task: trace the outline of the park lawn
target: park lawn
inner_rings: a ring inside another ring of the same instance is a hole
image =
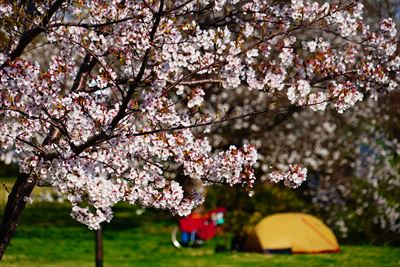
[[[160,212],[147,211],[141,216],[137,215],[134,208],[122,205],[117,207],[115,217],[111,224],[106,225],[104,231],[104,266],[115,266],[119,267],[130,266],[268,266],[281,266],[360,266],[364,267],[373,266],[400,266],[400,248],[388,247],[358,246],[341,246],[341,253],[333,254],[305,255],[266,255],[251,253],[214,253],[214,247],[217,241],[209,242],[203,249],[175,249],[170,242],[170,234],[176,220],[166,213]],[[38,266],[77,267],[94,266],[94,233],[70,218],[68,205],[56,203],[38,203],[29,206],[24,213],[16,234],[0,265],[6,267],[33,267]]]

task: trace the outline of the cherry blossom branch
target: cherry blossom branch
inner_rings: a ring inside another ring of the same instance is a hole
[[[1,70],[5,67],[11,62],[20,56],[24,51],[27,46],[40,34],[45,31],[44,27],[48,24],[52,17],[62,5],[65,1],[66,0],[56,0],[51,6],[42,18],[40,26],[37,26],[31,29],[24,32],[16,47],[9,55],[7,60],[1,65],[0,66],[0,70]]]
[[[109,126],[109,131],[112,131],[116,127],[119,122],[125,115],[126,110],[131,99],[134,93],[136,88],[139,84],[145,71],[150,53],[152,47],[149,47],[145,52],[143,57],[141,66],[134,80],[129,85],[129,89],[127,93],[123,99],[120,107],[118,112],[111,122]],[[87,148],[95,144],[99,141],[107,137],[107,133],[102,132],[101,133],[93,137],[83,144],[78,146],[73,146],[72,149],[76,154],[80,154],[82,152]],[[155,37],[155,35],[163,14],[164,1],[161,0],[158,12],[154,14],[154,20],[152,28],[150,33],[149,38],[150,43],[152,43]]]
[[[253,116],[264,114],[270,112],[278,113],[283,112],[287,110],[287,108],[279,110],[273,110],[271,111],[268,107],[267,109],[258,111],[254,111],[244,114],[236,116],[229,117],[218,120],[200,123],[198,123],[186,126],[180,126],[168,128],[161,128],[154,130],[141,132],[137,133],[129,134],[130,137],[146,135],[159,133],[162,132],[168,132],[186,129],[190,129],[195,128],[207,126],[218,124],[220,124],[224,122],[241,119]]]
[[[179,85],[197,85],[210,83],[214,83],[219,84],[224,82],[223,80],[219,79],[201,79],[199,80],[183,81],[179,82]],[[176,80],[175,82],[172,83],[176,83]],[[172,82],[171,80],[170,82]]]
[[[81,27],[86,29],[99,28],[113,25],[129,21],[134,19],[136,18],[131,16],[122,19],[111,21],[103,23],[94,24],[84,23],[75,23],[71,22],[67,23],[56,23],[48,25],[48,28],[68,27]]]
[[[89,75],[91,71],[95,66],[98,62],[97,58],[88,53],[89,54],[86,54],[80,67],[78,71],[70,91],[71,92],[79,91],[84,85],[82,81],[86,79],[87,75]]]

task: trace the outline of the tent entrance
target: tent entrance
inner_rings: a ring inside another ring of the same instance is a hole
[[[290,248],[285,248],[281,249],[268,249],[264,250],[264,253],[271,254],[292,254],[292,249]]]

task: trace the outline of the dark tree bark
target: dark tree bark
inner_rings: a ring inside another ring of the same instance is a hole
[[[17,177],[17,179],[8,198],[8,199],[1,222],[0,229],[0,262],[4,254],[17,227],[18,221],[26,205],[26,198],[29,197],[35,185],[34,180],[27,174],[20,173]]]
[[[98,267],[103,267],[103,237],[102,230],[101,228],[93,232],[95,232],[95,266]]]

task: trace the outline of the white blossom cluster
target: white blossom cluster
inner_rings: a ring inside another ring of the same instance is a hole
[[[307,169],[303,167],[296,165],[289,165],[289,169],[285,172],[277,172],[277,171],[269,173],[269,179],[273,182],[278,183],[276,182],[284,181],[284,182],[286,186],[295,188],[300,186],[306,179],[307,175]]]

